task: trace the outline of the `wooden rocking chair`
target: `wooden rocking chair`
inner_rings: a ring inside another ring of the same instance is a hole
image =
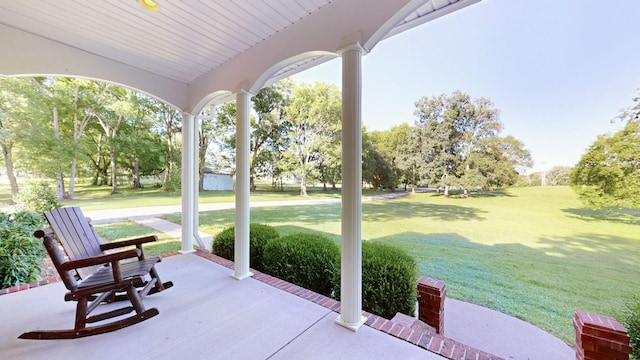
[[[77,301],[75,325],[74,329],[62,330],[47,330],[27,332],[18,337],[24,339],[61,339],[76,338],[105,333],[123,328],[145,320],[159,314],[157,308],[145,309],[142,300],[146,295],[162,291],[173,286],[172,282],[162,283],[154,266],[162,260],[158,257],[145,259],[141,244],[157,240],[156,235],[110,243],[101,244],[93,228],[77,206],[52,210],[44,214],[52,227],[36,231],[35,236],[42,239],[49,255],[65,286],[69,291],[65,296],[65,301]],[[103,302],[123,301],[128,300],[132,305],[94,315],[87,316]],[[136,314],[125,318],[98,325],[87,327],[88,323],[99,322],[130,313],[135,310]],[[123,247],[136,245],[135,249],[106,253],[104,251]],[[64,257],[57,242],[52,238],[54,233],[60,241],[68,258]]]

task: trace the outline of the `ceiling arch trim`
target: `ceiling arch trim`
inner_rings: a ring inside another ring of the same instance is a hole
[[[186,84],[119,62],[103,57],[45,38],[33,35],[24,31],[0,24],[0,48],[11,49],[10,53],[0,57],[0,74],[6,76],[53,76],[76,77],[104,81],[124,86],[142,92],[160,100],[178,109],[185,109],[188,103]]]
[[[338,55],[334,53],[326,51],[308,51],[281,61],[272,66],[263,73],[253,84],[249,91],[253,93],[257,92],[262,88],[297,73],[313,67],[337,57]]]

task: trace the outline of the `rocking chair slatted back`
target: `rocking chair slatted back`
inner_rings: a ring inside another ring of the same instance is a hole
[[[100,247],[100,241],[97,234],[87,219],[83,214],[79,207],[65,207],[52,210],[44,214],[54,232],[64,248],[69,260],[79,260],[98,256],[104,254]],[[77,269],[78,276],[83,279],[96,272],[100,266],[95,266]]]

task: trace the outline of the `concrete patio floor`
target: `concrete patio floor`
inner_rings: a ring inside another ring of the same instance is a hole
[[[60,282],[0,296],[0,358],[5,359],[130,359],[354,359],[444,359],[442,357],[365,325],[356,333],[334,324],[338,314],[326,308],[252,278],[239,281],[231,278],[231,270],[194,254],[167,256],[157,267],[163,281],[171,280],[175,284],[173,288],[145,299],[146,308],[157,307],[160,312],[158,316],[130,327],[102,335],[72,340],[23,340],[16,338],[23,332],[39,329],[64,329],[73,327],[75,303],[62,301],[66,290]]]

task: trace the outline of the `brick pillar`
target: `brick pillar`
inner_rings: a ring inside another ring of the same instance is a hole
[[[423,276],[420,279],[417,286],[418,292],[418,306],[419,320],[435,328],[438,334],[444,334],[444,307],[446,295],[446,287],[444,282],[442,281]]]
[[[576,311],[573,323],[576,334],[576,360],[628,360],[632,350],[629,344],[629,337],[627,331],[618,321],[613,318],[583,311]]]

